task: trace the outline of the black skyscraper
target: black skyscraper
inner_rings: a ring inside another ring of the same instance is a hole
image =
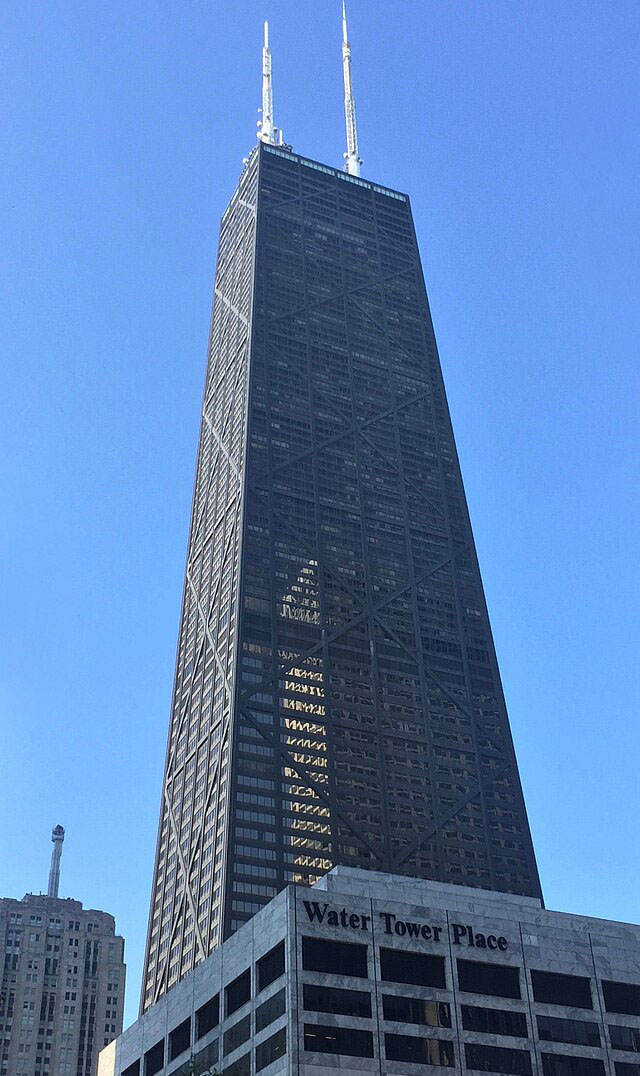
[[[269,145],[258,144],[222,221],[207,372],[143,992],[145,1009],[288,882],[312,882],[338,863],[522,894],[539,895],[539,884],[424,285],[408,197]]]

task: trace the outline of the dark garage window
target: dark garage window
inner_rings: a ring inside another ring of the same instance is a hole
[[[381,977],[384,981],[434,987],[444,989],[446,984],[444,958],[432,955],[385,948],[380,948],[380,955]]]
[[[543,1076],[606,1076],[604,1064],[601,1060],[570,1055],[542,1053],[542,1062]]]
[[[527,1022],[525,1014],[521,1012],[466,1005],[462,1005],[461,1009],[463,1026],[464,1030],[487,1034],[502,1035],[525,1038],[528,1034]]]
[[[263,990],[283,974],[285,970],[285,963],[284,942],[281,942],[257,962],[257,991]]]
[[[531,970],[531,976],[534,998],[537,1002],[542,1003],[593,1009],[590,985],[590,980],[585,977],[535,970]]]
[[[306,984],[303,987],[303,1006],[305,1010],[318,1012],[367,1018],[371,1018],[371,998],[368,992]]]
[[[412,1036],[393,1034],[385,1034],[385,1052],[387,1060],[405,1062],[422,1065],[434,1065],[446,1067],[452,1067],[454,1063],[454,1051],[453,1044],[449,1041]]]
[[[191,1043],[191,1019],[188,1018],[169,1033],[169,1060],[172,1061],[182,1053],[188,1049]]]
[[[483,963],[458,959],[457,963],[459,987],[461,991],[500,997],[521,999],[520,985],[519,968],[506,965]]]
[[[602,985],[606,1010],[610,1012],[640,1016],[640,986],[633,984],[611,981],[603,981]]]
[[[368,978],[367,945],[339,942],[326,939],[303,937],[302,943],[303,966],[305,970],[364,978]]]
[[[197,1041],[219,1024],[219,994],[217,994],[196,1011],[196,1039]]]
[[[356,1057],[374,1057],[372,1032],[359,1029],[321,1025],[305,1024],[304,1040],[305,1050],[312,1052],[335,1054]]]
[[[529,1051],[467,1043],[465,1046],[466,1068],[473,1071],[512,1074],[516,1076],[531,1076],[532,1072],[531,1060]]]
[[[251,977],[250,970],[248,969],[225,987],[225,1016],[231,1015],[243,1005],[250,1000],[251,992]]]
[[[149,1050],[144,1053],[144,1076],[152,1076],[164,1067],[164,1041],[162,1038]]]

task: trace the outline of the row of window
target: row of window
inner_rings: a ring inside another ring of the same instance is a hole
[[[373,1032],[361,1029],[337,1027],[326,1025],[304,1024],[304,1050],[316,1053],[335,1054],[343,1056],[373,1058],[375,1054]],[[452,1068],[455,1064],[454,1046],[451,1041],[400,1034],[384,1033],[385,1057],[387,1061],[396,1061],[422,1065],[436,1065]],[[514,1076],[533,1076],[531,1053],[527,1050],[472,1043],[465,1043],[465,1068],[472,1071],[510,1074]],[[541,1056],[543,1076],[606,1076],[605,1064],[601,1059],[543,1052]],[[616,1061],[616,1076],[640,1076],[640,1065]]]
[[[308,984],[303,984],[303,1009],[307,1011],[370,1019],[372,1015],[372,1000],[369,992]],[[382,994],[383,1020],[429,1027],[452,1028],[451,1008],[449,1003],[435,1000]],[[461,1009],[462,1030],[483,1034],[502,1035],[518,1038],[529,1038],[529,1032],[526,1014],[522,1012],[462,1004]],[[601,1048],[600,1028],[597,1022],[539,1015],[537,1019],[538,1038],[542,1041],[563,1043]],[[615,1049],[640,1052],[640,1029],[609,1025],[610,1044]]]
[[[142,1076],[155,1076],[165,1065],[174,1060],[191,1047],[192,1037],[192,1021],[190,1016],[169,1032],[166,1048],[164,1037],[143,1054]],[[284,942],[281,942],[255,963],[255,988],[257,995],[278,979],[285,971]],[[224,987],[224,1018],[230,1017],[252,998],[250,967]],[[196,1010],[195,1017],[194,1044],[199,1041],[220,1023],[220,994],[216,994]],[[285,1011],[285,993],[284,989],[255,1009],[255,1028],[256,1034]],[[251,1037],[251,1017],[250,1013],[224,1032],[223,1051],[226,1056]],[[137,1059],[123,1071],[122,1076],[141,1076],[141,1060]]]
[[[326,939],[302,937],[303,966],[304,970],[362,978],[369,978],[368,945]],[[387,981],[446,989],[445,958],[435,955],[380,947],[380,979]],[[515,999],[522,999],[520,968],[515,966],[457,959],[458,988],[463,992]],[[539,1003],[590,1009],[594,1008],[590,978],[535,969],[530,972],[534,1000]],[[602,980],[605,1007],[608,1012],[640,1016],[640,985]]]

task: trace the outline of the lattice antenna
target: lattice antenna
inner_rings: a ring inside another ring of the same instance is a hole
[[[282,144],[283,139],[281,131],[275,126],[274,118],[272,74],[272,58],[269,46],[269,26],[266,20],[264,26],[264,41],[262,53],[262,118],[258,123],[258,139],[271,145]]]
[[[342,1],[342,29],[343,33],[342,48],[344,87],[344,96],[347,148],[344,155],[345,161],[345,169],[350,175],[360,176],[362,161],[359,156],[355,104],[352,85],[351,64],[351,48],[348,38],[345,0]]]
[[[58,897],[60,876],[60,863],[65,832],[64,828],[60,824],[52,829],[51,839],[54,845],[52,853],[47,895],[50,897]]]

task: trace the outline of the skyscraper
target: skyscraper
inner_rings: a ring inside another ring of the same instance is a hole
[[[98,1052],[122,1032],[125,982],[124,940],[116,934],[114,917],[102,911],[87,909],[78,901],[58,896],[61,852],[65,829],[57,825],[52,832],[54,847],[47,894],[28,894],[21,900],[0,897],[0,947],[4,954],[0,999],[0,1076],[94,1076]]]
[[[206,378],[141,1005],[144,1011],[289,882],[312,883],[336,863],[532,896],[540,889],[424,284],[408,196],[361,178],[350,77],[350,50],[343,22],[348,149],[345,172],[297,155],[277,141],[271,92],[271,59],[265,39],[262,133],[222,219]]]

